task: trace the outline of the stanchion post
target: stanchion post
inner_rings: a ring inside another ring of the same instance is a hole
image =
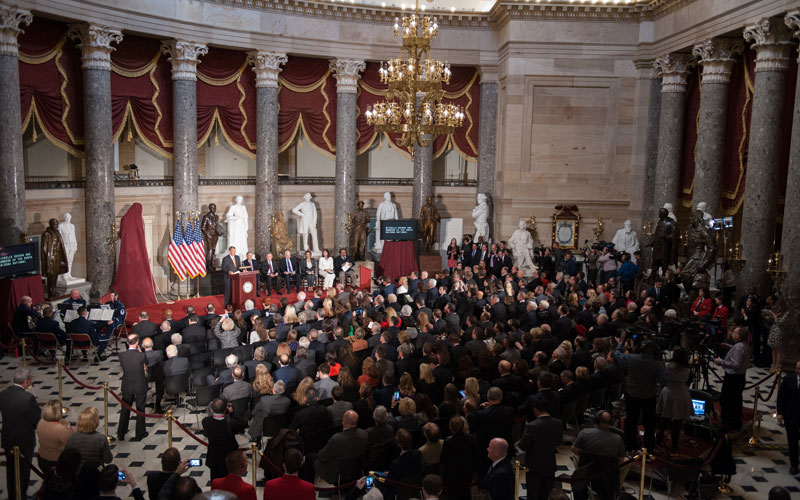
[[[173,418],[173,412],[171,409],[166,412],[165,417],[167,421],[167,429],[168,447],[172,448],[173,436],[172,430]]]
[[[519,499],[519,477],[520,467],[521,467],[520,463],[517,459],[514,463],[514,473],[515,477],[514,488],[514,498],[515,500]]]
[[[751,447],[760,447],[761,443],[757,436],[758,409],[758,405],[760,396],[760,385],[755,386],[754,399],[753,410],[752,431],[751,436],[747,444]]]
[[[252,484],[254,488],[256,488],[258,467],[258,451],[259,453],[258,447],[256,443],[251,443],[251,448],[252,462],[251,466],[252,470]]]
[[[109,420],[108,403],[108,399],[109,389],[108,382],[103,382],[104,400],[104,432],[107,440],[109,444],[115,441],[115,438],[109,435]]]
[[[19,460],[21,452],[18,446],[14,446],[12,450],[12,454],[14,462],[15,486],[15,494],[16,500],[22,500],[21,484],[20,473],[20,460]]]
[[[57,360],[58,374],[58,390],[59,406],[61,407],[62,417],[68,415],[70,409],[63,407],[63,361],[60,359]]]
[[[641,470],[640,477],[639,500],[644,500],[645,477],[646,471],[647,449],[642,447],[641,454]]]
[[[27,341],[24,337],[22,340],[21,338],[22,359],[22,364],[23,368],[27,368],[26,351],[27,353],[26,345]]]

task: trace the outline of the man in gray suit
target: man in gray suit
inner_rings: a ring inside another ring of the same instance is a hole
[[[223,389],[222,396],[228,402],[250,397],[253,391],[251,384],[244,380],[244,370],[241,365],[236,365],[232,370],[233,383],[227,386]]]
[[[163,369],[164,377],[180,374],[186,374],[189,370],[189,362],[188,358],[178,356],[178,346],[170,344],[166,349],[166,354],[168,359],[164,362]]]
[[[248,432],[253,437],[261,437],[263,422],[266,417],[273,417],[277,418],[286,415],[291,404],[290,399],[284,396],[285,388],[285,383],[279,379],[273,386],[273,393],[261,396],[257,401],[253,410]]]
[[[536,418],[526,425],[523,436],[520,442],[520,447],[525,453],[525,465],[531,471],[526,474],[528,498],[532,500],[547,500],[552,489],[554,482],[549,476],[554,476],[556,471],[556,449],[561,444],[563,428],[561,421],[549,415],[546,398],[536,398],[533,403],[533,410]]]
[[[26,463],[33,460],[36,437],[35,430],[41,416],[41,411],[33,395],[27,390],[32,384],[32,373],[30,369],[17,367],[14,373],[13,384],[0,393],[0,414],[2,414],[2,446],[6,453],[7,489],[7,498],[16,499],[15,463],[11,455],[13,448],[18,446],[25,460],[20,459],[20,490],[21,498],[27,498],[27,492],[30,476],[30,468]]]
[[[369,449],[369,439],[366,431],[357,428],[358,420],[358,415],[355,411],[351,410],[345,413],[342,422],[343,430],[333,435],[327,443],[320,451],[318,457],[314,463],[314,468],[319,476],[330,484],[338,484],[341,474],[342,467],[348,462],[356,460],[365,460]],[[346,480],[351,478],[342,478]]]
[[[353,409],[352,403],[342,400],[344,393],[342,387],[337,385],[330,392],[333,402],[327,409],[331,422],[339,422],[343,420],[344,414],[348,411]]]

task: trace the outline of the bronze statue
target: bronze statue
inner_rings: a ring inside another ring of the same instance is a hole
[[[366,209],[364,209],[364,202],[359,200],[357,210],[351,214],[350,223],[350,248],[349,252],[355,261],[366,260],[366,252],[367,238],[369,231],[370,216]]]
[[[59,275],[69,272],[66,254],[61,235],[58,229],[58,219],[52,218],[49,221],[49,227],[42,233],[40,242],[41,250],[40,254],[42,275],[46,278],[46,291],[49,298],[54,297],[56,284]]]
[[[214,269],[213,263],[214,263],[216,248],[220,233],[218,229],[219,216],[216,213],[216,206],[213,202],[208,205],[208,212],[201,217],[201,230],[204,237],[206,265],[209,270]]]
[[[285,251],[292,251],[294,247],[294,242],[290,239],[286,225],[284,221],[284,217],[282,212],[279,212],[273,216],[271,234],[273,246],[273,253],[276,255],[283,255]]]
[[[661,208],[658,213],[659,219],[657,222],[652,241],[648,246],[652,246],[653,250],[652,260],[653,270],[655,273],[661,268],[665,273],[668,267],[677,263],[679,240],[679,232],[675,221],[669,217],[669,213],[667,209]]]
[[[690,217],[690,225],[688,231],[688,259],[682,270],[681,275],[685,289],[709,288],[710,278],[708,271],[713,265],[716,259],[716,242],[704,218],[703,212],[699,210],[692,210]]]
[[[432,250],[436,239],[436,233],[439,221],[441,220],[439,213],[432,201],[432,197],[429,196],[420,210],[419,221],[423,250],[428,251]]]

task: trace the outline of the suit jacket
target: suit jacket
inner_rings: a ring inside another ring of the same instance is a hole
[[[123,371],[121,388],[123,395],[132,395],[147,393],[147,381],[144,368],[147,362],[144,353],[134,349],[130,349],[119,353],[119,360]]]
[[[281,258],[279,261],[280,276],[287,276],[283,274],[289,271],[289,265],[286,258]],[[294,273],[299,274],[299,264],[297,260],[293,257],[289,259],[291,263],[291,269]]]
[[[259,262],[255,259],[246,259],[241,262],[241,266],[248,267],[247,271],[259,271],[260,267]]]
[[[301,500],[316,500],[316,492],[313,484],[300,479],[297,475],[283,475],[282,477],[270,480],[265,483],[264,492],[264,498],[286,499]]]
[[[95,332],[97,328],[95,324],[86,318],[82,317],[79,317],[66,324],[67,333],[85,333],[91,335]]]
[[[476,434],[479,447],[482,450],[487,447],[491,439],[498,437],[505,439],[507,443],[513,443],[512,434],[515,417],[514,410],[510,407],[502,405],[491,405],[488,407],[471,414],[470,431]],[[513,446],[508,449],[512,450]]]
[[[336,256],[334,259],[334,274],[338,276],[338,275],[342,270],[343,265],[347,262],[351,264],[351,270],[354,266],[354,261],[349,255],[344,258],[340,256]]]
[[[533,470],[542,470],[553,474],[556,470],[556,449],[562,442],[563,427],[560,420],[548,415],[537,418],[526,425],[519,447],[525,452],[525,465]]]
[[[223,389],[222,393],[222,397],[228,401],[232,401],[244,398],[249,398],[252,394],[253,389],[251,384],[243,380],[234,380],[234,382]]]
[[[514,476],[509,458],[504,458],[494,467],[488,473],[481,482],[481,489],[488,491],[492,500],[513,500],[514,496]]]
[[[229,452],[238,449],[236,435],[244,430],[245,426],[245,422],[235,419],[227,414],[223,419],[217,420],[212,416],[205,417],[202,421],[202,427],[208,443],[207,460],[207,465],[210,470],[212,479],[223,477],[227,475],[227,469],[225,463],[225,458]]]
[[[34,396],[22,388],[16,385],[12,385],[0,392],[0,412],[3,422],[1,435],[3,448],[10,452],[13,446],[18,446],[29,455],[34,449],[36,442],[35,430],[41,417],[41,411]],[[26,457],[32,460],[32,456]]]
[[[164,363],[164,375],[167,376],[175,375],[183,373],[188,373],[189,369],[189,362],[188,358],[177,356],[167,359]]]
[[[479,461],[479,457],[480,453],[477,442],[474,436],[464,433],[460,433],[452,436],[444,441],[440,458],[440,463],[442,467],[442,478],[445,485],[450,486],[461,486],[466,485],[467,490],[474,474],[477,470],[476,465]]]
[[[557,319],[554,324],[551,332],[554,337],[561,341],[571,338],[572,324],[572,320],[567,316],[562,316]]]
[[[294,390],[300,381],[300,371],[290,365],[289,366],[279,367],[273,374],[274,381],[281,380],[286,384],[287,394],[289,390]]]
[[[786,425],[800,426],[800,392],[798,389],[798,376],[794,373],[789,373],[784,378],[780,386],[777,399],[777,414],[781,415],[785,418]]]
[[[314,404],[303,408],[296,412],[291,422],[290,427],[298,430],[300,437],[303,442],[303,449],[306,453],[311,452],[318,452],[322,447],[328,434],[328,429],[330,426],[330,421],[329,416],[325,407],[317,404]]]
[[[67,333],[63,331],[57,321],[51,318],[42,317],[37,321],[36,328],[36,332],[50,333],[54,334],[59,340],[65,339]]]
[[[141,337],[150,337],[156,334],[158,330],[158,325],[155,323],[148,320],[143,320],[138,323],[132,327],[132,333],[137,334]]]
[[[419,450],[414,449],[409,451],[401,453],[401,455],[391,462],[388,473],[388,479],[395,481],[402,482],[403,479],[413,475],[421,471],[423,465],[423,461],[421,453]]]
[[[222,258],[221,264],[221,268],[224,274],[225,280],[230,280],[229,272],[233,271],[234,272],[238,271],[241,264],[241,260],[238,255],[233,258],[236,260],[232,260],[229,254]]]
[[[203,326],[198,323],[198,324],[189,325],[184,328],[181,333],[183,340],[183,342],[188,344],[198,342],[205,342],[206,338],[206,330]]]
[[[348,401],[336,401],[331,404],[327,409],[332,425],[335,426],[341,425],[343,417],[345,412],[353,409],[353,404]]]
[[[318,457],[314,463],[315,470],[323,479],[332,484],[338,484],[342,465],[349,461],[365,461],[369,448],[369,441],[367,431],[357,428],[350,428],[334,434],[320,451]]]
[[[239,500],[257,500],[257,497],[255,489],[252,485],[243,481],[242,477],[238,475],[229,473],[227,476],[212,480],[211,485],[211,489],[216,490],[222,490],[230,492],[237,496]]]

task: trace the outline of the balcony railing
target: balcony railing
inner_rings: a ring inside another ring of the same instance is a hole
[[[50,189],[81,189],[85,187],[85,180],[72,180],[60,178],[40,178],[26,179],[25,186],[27,190]],[[117,177],[114,182],[116,187],[155,187],[172,186],[174,181],[170,178],[148,178],[132,179]],[[335,185],[335,177],[292,177],[280,175],[278,184],[285,185]],[[254,177],[235,177],[231,178],[199,178],[199,186],[229,186],[256,185]],[[358,185],[375,186],[410,186],[414,184],[414,179],[408,178],[371,178],[355,180]],[[476,180],[446,179],[432,182],[434,186],[458,187],[476,187]]]

